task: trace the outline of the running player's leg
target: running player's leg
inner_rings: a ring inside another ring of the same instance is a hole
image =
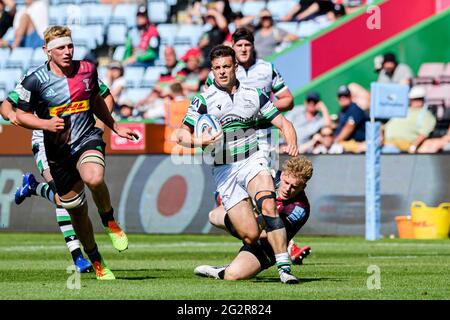
[[[244,240],[244,243],[250,245],[258,240],[260,234],[260,230],[253,213],[253,208],[250,199],[246,198],[227,210],[227,214],[231,223],[240,239]]]
[[[265,226],[268,240],[275,254],[278,269],[282,282],[293,283],[297,283],[298,281],[295,277],[290,274],[291,269],[289,257],[287,249],[287,236],[283,221],[279,216],[276,206],[274,185],[272,177],[268,171],[264,170],[258,173],[255,177],[251,179],[247,186],[248,193],[254,198],[257,207],[263,216],[265,221]]]
[[[221,229],[226,230],[227,230],[225,223],[225,219],[226,213],[225,209],[223,205],[219,205],[219,206],[209,212],[209,222],[214,226]]]
[[[62,206],[69,212],[73,226],[83,246],[86,253],[91,261],[96,273],[97,280],[110,280],[115,279],[113,274],[104,261],[99,251],[94,237],[94,233],[91,221],[88,215],[88,208],[84,188],[84,184],[80,179],[67,192],[63,191],[64,195],[60,196]]]
[[[98,209],[105,231],[109,236],[115,248],[119,251],[125,251],[128,247],[128,239],[125,233],[120,228],[116,222],[113,214],[114,212],[111,203],[109,191],[104,180],[105,162],[103,153],[97,150],[92,149],[88,149],[81,154],[77,163],[77,167],[82,180],[85,183],[92,193],[93,199]]]

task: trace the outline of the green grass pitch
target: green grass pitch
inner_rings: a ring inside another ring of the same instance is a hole
[[[130,248],[122,253],[116,252],[105,235],[97,235],[99,247],[104,257],[118,279],[110,282],[98,282],[93,274],[81,274],[80,289],[68,289],[67,280],[71,275],[65,269],[71,265],[71,259],[60,234],[25,234],[1,233],[0,238],[0,299],[222,299],[248,299],[252,300],[275,299],[450,299],[450,240],[427,241],[392,239],[370,242],[354,237],[300,237],[301,243],[311,245],[313,251],[302,266],[293,266],[294,273],[301,279],[300,285],[284,285],[279,283],[276,269],[272,268],[261,273],[254,280],[231,282],[196,277],[193,273],[195,266],[202,264],[222,265],[230,261],[235,255],[240,246],[238,241],[228,236],[196,235],[129,235]],[[374,276],[373,269],[379,268],[381,289],[368,289],[367,283],[377,284],[369,277]]]

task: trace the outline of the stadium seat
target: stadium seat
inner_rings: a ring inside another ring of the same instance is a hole
[[[148,4],[148,12],[150,20],[153,23],[164,23],[167,21],[168,17],[169,10],[169,6],[166,2],[162,1],[149,1]]]
[[[25,71],[28,67],[34,51],[32,48],[27,48],[19,47],[11,51],[10,55],[6,61],[4,65],[4,68],[20,68]]]
[[[268,1],[268,3],[267,8],[271,11],[274,21],[278,21],[284,16],[295,6],[298,1],[288,0],[279,0],[277,1]]]
[[[118,46],[114,51],[112,58],[115,61],[122,61],[124,56],[125,50],[125,46]]]
[[[81,46],[77,46],[74,50],[73,60],[83,60],[88,53],[89,53],[89,49],[85,47]]]
[[[87,17],[86,18],[86,23],[89,24],[97,24],[105,26],[107,26],[111,18],[113,10],[111,5],[107,4],[89,3],[91,4],[88,4],[82,5],[82,11],[86,13]]]
[[[160,67],[154,66],[156,67],[148,67],[146,70],[142,80],[140,84],[141,87],[152,87],[155,85],[158,80],[161,73],[166,71],[166,67]]]
[[[417,84],[434,84],[444,72],[444,63],[437,63],[434,62],[430,63],[423,63],[420,67],[418,72],[418,76],[414,79],[414,83]]]
[[[242,6],[242,2],[238,1],[240,2],[230,2],[230,6],[232,10],[234,13],[241,12]]]
[[[104,82],[105,82],[107,71],[108,70],[107,66],[101,66],[97,68],[98,75],[99,79],[100,79]]]
[[[128,27],[124,24],[112,24],[108,26],[107,37],[107,44],[111,46],[113,46],[124,45],[126,40],[127,28]]]
[[[97,46],[97,39],[91,28],[91,26],[79,25],[69,25],[72,31],[72,36],[73,42],[75,47],[82,46],[86,47],[90,49],[95,49]]]
[[[149,88],[130,88],[126,90],[125,94],[126,98],[130,99],[135,104],[146,97],[149,94],[150,90]]]
[[[447,63],[447,64],[444,69],[439,79],[440,82],[446,84],[450,84],[450,63]]]
[[[189,44],[194,47],[195,46],[197,46],[200,39],[204,33],[204,31],[203,26],[196,25],[182,24],[184,25],[179,25],[179,27],[176,35],[174,40],[174,44]]]
[[[53,5],[49,6],[49,24],[52,25],[60,25],[64,23],[67,19],[67,5]]]
[[[133,88],[134,87],[138,87],[144,75],[145,69],[144,67],[125,67],[124,72],[124,77],[126,81],[127,85],[127,87]]]
[[[298,23],[296,22],[279,22],[278,24],[277,22],[277,27],[288,32],[295,34],[297,34],[298,27]]]
[[[258,15],[260,11],[266,7],[266,3],[263,1],[252,1],[250,2],[245,2],[242,6],[241,11],[244,16],[247,16]]]
[[[0,70],[0,88],[4,89],[7,92],[9,92],[14,89],[14,88],[21,77],[22,77],[23,73],[22,69],[18,68],[13,68],[9,69],[4,69]]]
[[[429,87],[428,91],[427,92],[427,104],[430,106],[440,106],[444,107],[447,103],[447,101],[450,97],[450,85],[446,84],[446,85],[433,86]]]
[[[110,23],[115,24],[124,24],[129,27],[132,27],[136,25],[136,14],[138,6],[135,4],[129,3],[131,4],[118,4],[113,11],[111,16]]]
[[[86,24],[87,15],[82,11],[82,7],[74,4],[69,4],[66,9],[66,13],[64,23],[65,24],[69,26],[76,25],[82,25]]]
[[[161,43],[164,44],[168,45],[172,45],[174,44],[174,40],[177,32],[178,26],[175,24],[167,24],[163,23],[157,25],[157,29],[161,39]]]
[[[87,30],[89,30],[91,34],[95,39],[95,47],[97,47],[103,45],[105,36],[105,29],[103,25],[101,24],[90,24],[86,26]],[[94,49],[96,48],[92,48],[90,49]]]
[[[42,48],[38,48],[34,49],[32,57],[30,63],[30,68],[32,67],[36,67],[47,61],[47,57]]]
[[[185,54],[187,50],[191,48],[191,46],[189,45],[174,45],[174,51],[175,49],[177,59],[179,59]]]
[[[10,54],[10,49],[8,48],[0,48],[0,69],[2,68],[5,61],[6,61]]]
[[[0,87],[0,102],[4,101],[7,97],[7,93],[5,89],[1,89]],[[0,118],[1,120],[1,115]]]

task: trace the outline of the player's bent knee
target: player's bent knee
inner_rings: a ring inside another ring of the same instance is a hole
[[[259,238],[259,232],[251,232],[247,231],[245,235],[243,236],[243,240],[245,244],[250,245],[254,244]]]
[[[86,196],[84,190],[81,191],[81,192],[74,197],[72,198],[66,199],[68,198],[60,198],[61,204],[61,206],[65,208],[67,210],[71,210],[75,209],[80,208],[85,204],[86,200]]]
[[[255,195],[254,199],[256,204],[257,210],[261,213],[275,213],[276,209],[276,205],[275,203],[276,197],[276,193],[272,191],[260,191]]]
[[[283,220],[278,216],[274,217],[268,216],[263,216],[265,223],[265,227],[267,232],[269,232],[285,228],[285,226]]]
[[[83,182],[87,185],[89,189],[94,189],[100,186],[104,183],[104,179],[102,174],[92,174],[87,177],[84,177]]]

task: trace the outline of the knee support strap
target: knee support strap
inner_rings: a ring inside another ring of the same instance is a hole
[[[254,200],[255,200],[256,207],[258,211],[258,212],[262,214],[262,208],[263,202],[267,199],[272,199],[276,200],[276,193],[272,191],[259,191],[255,196]],[[258,195],[261,193],[270,193],[265,195],[264,195],[258,198]]]
[[[85,163],[95,163],[105,167],[105,160],[103,155],[98,153],[86,153],[81,159],[79,164],[80,166]]]
[[[275,217],[272,217],[263,215],[264,221],[265,221],[266,231],[269,232],[276,230],[285,228],[285,226],[283,221],[279,216]]]
[[[68,210],[78,208],[82,206],[83,206],[86,201],[86,196],[84,190],[82,190],[79,194],[74,197],[70,199],[66,199],[60,198],[61,203],[62,207],[63,207]]]

